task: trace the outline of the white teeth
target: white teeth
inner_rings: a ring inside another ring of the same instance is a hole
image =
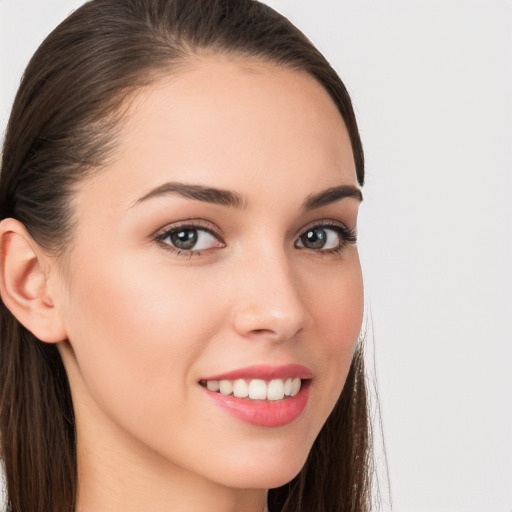
[[[301,387],[301,380],[297,378],[294,378],[292,384],[291,395],[292,397],[296,395],[299,391]]]
[[[249,394],[249,387],[247,383],[242,379],[238,379],[240,380],[236,380],[233,384],[233,394],[235,397],[244,398],[248,396]]]
[[[277,379],[272,381],[268,384],[267,395],[267,400],[282,400],[284,397],[284,384],[281,379]]]
[[[219,382],[214,380],[210,381],[207,381],[207,388],[208,390],[216,392],[219,391]]]
[[[206,381],[206,385],[207,389],[213,392],[219,392],[223,395],[233,395],[239,398],[247,398],[255,400],[267,400],[274,401],[281,400],[287,397],[294,397],[300,390],[302,383],[301,378],[289,378],[284,381],[281,379],[274,379],[269,382],[259,379],[246,380],[242,379],[238,379],[234,381],[226,380],[210,380]]]
[[[221,380],[219,383],[219,387],[220,393],[224,395],[228,395],[232,393],[233,387],[232,382],[228,380]]]
[[[267,398],[267,387],[265,381],[260,379],[252,379],[249,384],[249,397],[252,399],[256,399],[263,400]]]
[[[290,396],[291,395],[292,385],[292,379],[290,378],[286,380],[284,384],[284,393],[286,396]]]

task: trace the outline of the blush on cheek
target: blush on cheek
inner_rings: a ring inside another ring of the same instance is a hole
[[[355,302],[350,304],[346,303],[348,307],[338,307],[336,312],[330,315],[330,321],[325,323],[323,328],[320,333],[322,337],[323,355],[329,363],[327,367],[331,370],[332,394],[331,398],[333,407],[341,393],[353,358],[355,348],[360,334],[362,315],[362,304],[359,308]]]
[[[334,298],[326,304],[323,310],[323,322],[320,326],[320,335],[324,341],[322,343],[327,354],[335,359],[339,358],[341,354],[347,353],[351,356],[360,333],[362,323],[363,311],[363,304],[362,293],[358,293],[357,288],[350,298],[344,297],[339,297]]]

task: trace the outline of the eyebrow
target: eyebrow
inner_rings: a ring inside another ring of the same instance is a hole
[[[233,191],[200,185],[175,182],[168,182],[153,189],[136,201],[134,206],[149,199],[156,197],[175,194],[185,198],[240,209],[244,209],[247,205],[246,199],[241,195]],[[304,202],[302,206],[303,210],[308,211],[322,207],[348,197],[353,198],[361,202],[363,201],[362,192],[357,187],[350,185],[343,185],[332,187],[318,193],[310,195]]]
[[[351,185],[342,185],[340,186],[332,187],[318,193],[310,195],[303,204],[303,209],[308,211],[322,207],[333,203],[345,198],[353,198],[360,202],[364,200],[360,189]]]
[[[174,194],[188,199],[192,199],[204,202],[242,209],[246,207],[246,201],[240,194],[227,190],[199,185],[173,182],[168,182],[152,190],[136,201],[136,205],[151,198],[161,196]]]

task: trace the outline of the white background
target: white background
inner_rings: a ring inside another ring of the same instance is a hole
[[[269,4],[288,16],[314,41],[334,65],[352,93],[367,156],[367,182],[360,224],[360,247],[365,274],[367,303],[373,318],[373,336],[394,510],[412,512],[421,511],[508,512],[512,511],[512,296],[512,204],[512,2],[505,0],[467,1],[267,0]],[[0,0],[0,131],[5,128],[8,112],[23,68],[40,41],[79,1],[47,0]]]

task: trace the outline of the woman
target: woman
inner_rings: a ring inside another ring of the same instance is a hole
[[[251,0],[92,0],[76,11],[47,38],[29,63],[11,114],[4,147],[0,191],[1,295],[1,434],[10,509],[16,511],[206,510],[211,511],[338,511],[370,509],[370,441],[361,344],[357,344],[362,318],[362,283],[355,232],[364,174],[363,155],[352,106],[342,82],[323,57],[297,29],[269,7]]]

